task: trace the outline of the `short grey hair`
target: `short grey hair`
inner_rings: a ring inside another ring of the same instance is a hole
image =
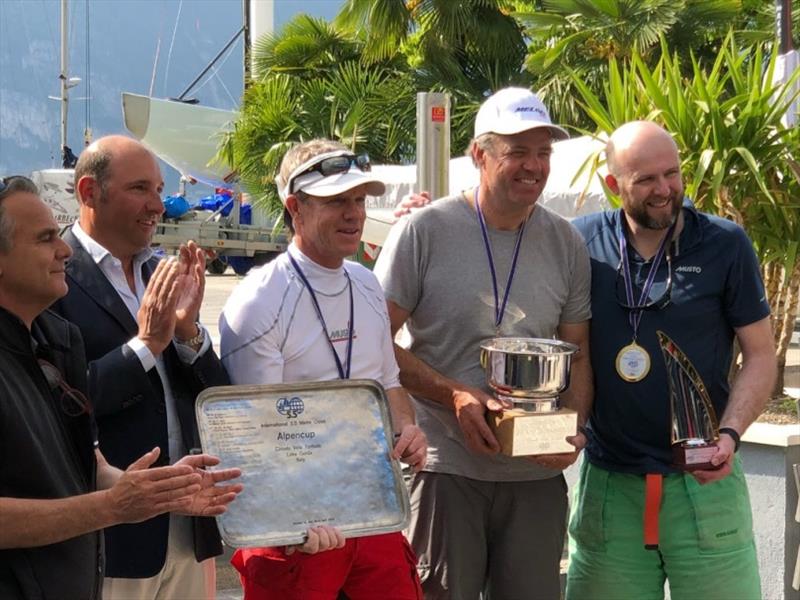
[[[288,150],[282,160],[276,182],[279,188],[283,188],[287,185],[289,177],[296,168],[317,155],[343,150],[349,150],[345,145],[337,141],[320,138],[297,144]],[[295,233],[291,215],[284,206],[283,219],[291,234]],[[307,196],[303,193],[298,191],[295,195],[303,202]]]
[[[345,145],[337,141],[322,138],[318,138],[303,142],[298,144],[289,149],[284,156],[281,163],[278,177],[276,182],[282,187],[286,186],[288,178],[297,167],[316,156],[330,152],[350,150]]]
[[[81,178],[85,176],[91,176],[97,183],[103,191],[110,176],[112,157],[112,152],[101,145],[98,145],[97,149],[93,151],[85,151],[81,153],[75,167],[74,178],[74,187],[76,195],[78,195],[78,183]]]
[[[475,167],[478,168],[479,166],[475,161],[473,154],[474,147],[476,147],[487,153],[494,155],[498,134],[491,132],[486,132],[472,139],[465,154],[471,157]]]
[[[22,176],[10,176],[2,179],[4,186],[0,193],[0,253],[6,253],[10,251],[12,247],[12,242],[15,225],[14,221],[5,211],[3,205],[3,201],[15,193],[27,193],[39,196],[39,191],[36,185],[29,178]]]

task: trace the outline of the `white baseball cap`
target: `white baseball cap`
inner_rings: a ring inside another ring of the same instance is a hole
[[[356,156],[352,152],[344,150],[338,150],[317,155],[297,167],[288,177],[284,188],[279,188],[279,195],[284,203],[290,194],[301,191],[309,195],[320,197],[328,197],[336,195],[367,183],[367,194],[375,196],[383,195],[385,191],[385,184],[370,172],[369,158],[365,155]],[[350,159],[343,161],[337,159]]]
[[[537,128],[546,127],[551,131],[553,138],[560,140],[569,138],[569,134],[565,129],[553,124],[546,108],[537,95],[525,88],[509,87],[498,91],[487,99],[481,106],[477,114],[475,122],[474,138],[486,133],[509,135]]]

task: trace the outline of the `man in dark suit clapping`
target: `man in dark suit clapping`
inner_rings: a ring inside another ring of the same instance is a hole
[[[109,136],[98,140],[81,153],[75,172],[75,189],[80,205],[80,219],[64,237],[74,252],[67,266],[68,293],[53,309],[79,327],[84,338],[89,366],[89,391],[96,407],[101,444],[111,465],[125,466],[149,449],[159,446],[163,464],[173,463],[199,445],[193,407],[197,393],[209,385],[224,385],[230,382],[198,318],[203,297],[205,260],[202,251],[192,242],[181,248],[179,259],[156,261],[148,245],[164,210],[161,194],[164,185],[156,158],[138,141],[121,136]],[[214,561],[208,559],[222,552],[214,520],[163,515],[136,525],[116,526],[105,531],[106,563],[104,598],[207,598],[215,596]]]

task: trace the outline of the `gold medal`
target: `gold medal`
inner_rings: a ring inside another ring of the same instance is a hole
[[[645,378],[649,372],[650,368],[650,357],[646,350],[634,341],[630,344],[623,347],[616,356],[616,368],[617,372],[622,379],[628,382],[638,382]]]

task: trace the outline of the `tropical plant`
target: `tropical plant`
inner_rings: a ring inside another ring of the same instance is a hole
[[[415,91],[413,79],[404,62],[395,60],[367,66],[360,61],[364,41],[356,34],[338,29],[323,20],[301,15],[278,34],[264,36],[254,47],[252,80],[244,95],[240,116],[231,132],[223,140],[221,158],[236,169],[245,188],[254,198],[255,202],[272,213],[279,212],[282,207],[273,182],[283,155],[293,143],[319,137],[335,139],[360,152],[367,152],[376,162],[401,162],[412,158],[415,151]]]
[[[448,92],[451,99],[451,147],[460,151],[466,148],[471,137],[474,116],[481,102],[493,91],[511,85],[532,86],[533,78],[524,68],[526,43],[522,27],[512,15],[516,9],[529,6],[528,0],[346,0],[334,24],[350,31],[363,32],[365,42],[362,63],[373,64],[388,60],[403,60],[413,75],[416,91]]]
[[[252,51],[253,78],[243,98],[241,114],[232,132],[224,138],[220,157],[237,170],[246,189],[255,197],[255,201],[274,213],[282,207],[272,183],[280,158],[290,144],[315,137],[329,137],[343,142],[361,152],[368,152],[375,161],[389,163],[414,162],[416,146],[415,108],[417,91],[449,92],[451,99],[451,147],[461,151],[471,138],[475,112],[486,93],[529,77],[522,67],[525,49],[520,26],[507,14],[513,6],[505,0],[416,1],[384,0],[379,2],[350,0],[334,23],[300,14],[280,31],[257,40]]]
[[[511,16],[517,4],[510,0],[347,0],[336,19],[336,24],[347,29],[365,31],[366,41],[363,58],[367,63],[386,60],[400,53],[405,57],[426,89],[439,85],[480,96],[491,90],[529,79],[522,67],[526,52],[526,45],[521,25]]]
[[[566,73],[571,69],[595,93],[599,92],[608,74],[608,61],[612,59],[627,65],[634,53],[647,64],[654,64],[660,57],[659,37],[664,37],[670,50],[687,58],[690,51],[700,64],[714,61],[725,33],[746,14],[751,14],[755,9],[743,6],[741,0],[542,0],[534,11],[520,10],[512,15],[527,27],[525,31],[530,41],[526,66],[536,78],[538,88],[551,107],[551,113],[561,122],[587,126],[586,116],[575,101],[576,95],[573,79]]]
[[[673,134],[681,153],[686,192],[700,208],[731,219],[745,227],[759,255],[772,312],[779,364],[783,368],[800,301],[800,260],[797,255],[800,244],[800,171],[796,159],[800,154],[800,131],[784,127],[780,120],[797,94],[793,90],[800,75],[797,71],[784,83],[774,83],[777,50],[765,56],[763,43],[739,48],[734,35],[728,35],[718,56],[707,72],[691,54],[687,69],[677,55],[669,53],[665,40],[661,40],[661,58],[652,69],[636,51],[632,53],[629,62],[611,60],[601,94],[597,94],[573,71],[572,76],[582,107],[593,123],[596,131],[609,133],[625,122],[636,119],[656,120]],[[782,376],[775,393],[781,393]]]

